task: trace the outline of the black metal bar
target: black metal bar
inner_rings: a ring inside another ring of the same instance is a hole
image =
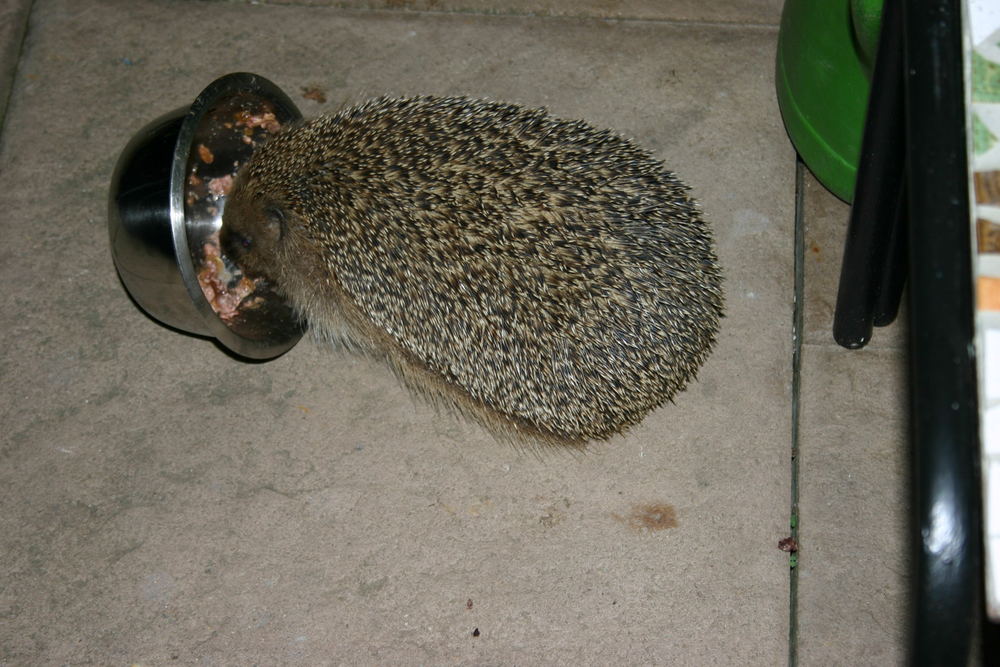
[[[833,328],[834,338],[838,344],[853,349],[866,345],[871,338],[876,309],[880,301],[898,302],[903,283],[886,278],[901,267],[893,266],[892,238],[899,211],[898,203],[903,183],[903,164],[905,154],[903,108],[903,50],[901,32],[900,0],[884,0],[879,42],[874,66],[854,195],[845,243]],[[900,292],[882,298],[881,293],[886,285]]]
[[[903,187],[900,187],[889,246],[889,252],[882,276],[881,284],[876,301],[873,316],[873,324],[877,327],[884,327],[894,322],[898,314],[908,270],[907,195],[904,178]],[[901,164],[899,170],[904,171]]]
[[[912,414],[914,518],[914,575],[911,662],[922,665],[966,665],[973,641],[981,602],[981,518],[978,464],[977,403],[972,342],[974,329],[963,75],[961,0],[906,0],[903,5],[908,196],[910,228],[911,388]]]

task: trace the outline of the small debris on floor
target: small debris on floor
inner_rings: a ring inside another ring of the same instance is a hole
[[[321,104],[326,103],[326,96],[324,91],[317,86],[306,86],[302,88],[302,92],[303,98],[311,100]]]
[[[477,628],[475,628],[472,633],[472,636],[475,637],[479,637],[480,635],[480,630]]]
[[[791,537],[787,537],[779,541],[778,548],[783,551],[790,553],[794,553],[798,551],[798,544],[795,538]]]

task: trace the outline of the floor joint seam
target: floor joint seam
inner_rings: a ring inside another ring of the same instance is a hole
[[[700,27],[776,31],[781,27],[779,23],[761,23],[696,19],[645,18],[634,16],[617,17],[613,16],[585,15],[539,14],[529,12],[509,11],[458,10],[398,9],[382,7],[348,6],[333,4],[319,5],[302,2],[270,2],[266,0],[236,0],[246,5],[306,9],[324,9],[365,13],[379,13],[403,16],[460,16],[560,19],[587,21],[660,24],[687,27]]]
[[[18,72],[23,58],[28,32],[28,28],[34,8],[35,0],[30,0],[21,22],[20,30],[16,51],[15,60],[11,68],[10,80],[5,99],[0,100],[0,140],[3,137],[6,124],[6,117],[12,100],[14,95],[14,90],[18,77]]]
[[[794,293],[792,333],[793,337],[791,405],[790,497],[789,523],[790,535],[795,545],[799,545],[799,459],[801,402],[801,367],[804,333],[803,329],[804,291],[805,228],[804,215],[804,163],[797,157],[795,165],[794,257]],[[789,667],[795,667],[797,663],[798,635],[798,618],[797,614],[798,588],[799,550],[789,553],[789,614],[788,659]]]

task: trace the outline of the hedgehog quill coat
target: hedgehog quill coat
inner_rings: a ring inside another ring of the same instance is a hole
[[[494,430],[523,439],[569,444],[610,437],[635,423],[686,385],[712,350],[722,310],[721,279],[710,234],[685,186],[648,153],[625,139],[582,122],[555,119],[544,110],[462,98],[381,98],[284,130],[260,147],[238,176],[224,211],[223,246],[248,274],[267,278],[322,338],[386,359],[408,386],[420,393],[476,417]]]

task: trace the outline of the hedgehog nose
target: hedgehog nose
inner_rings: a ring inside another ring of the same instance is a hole
[[[224,254],[235,260],[243,256],[250,247],[249,240],[237,233],[233,232],[230,227],[223,225],[220,234],[220,246]]]

